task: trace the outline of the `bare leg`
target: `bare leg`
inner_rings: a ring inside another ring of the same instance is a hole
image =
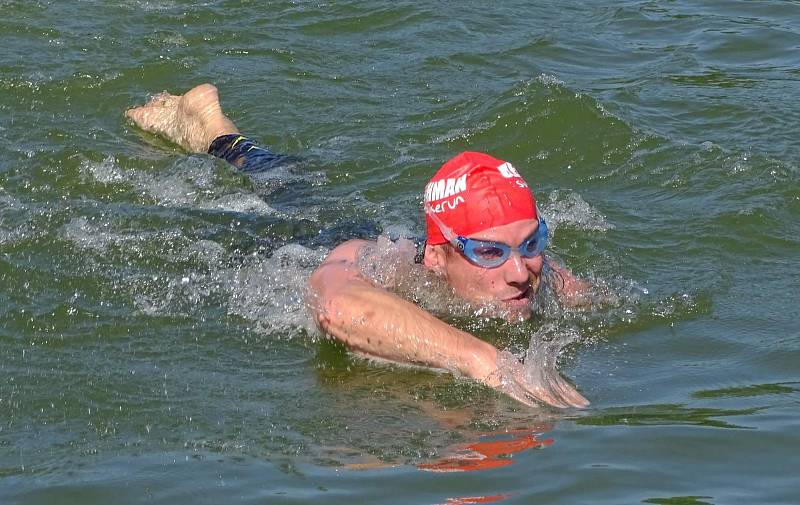
[[[212,141],[220,135],[240,133],[233,122],[224,115],[221,108],[216,87],[210,84],[202,84],[193,88],[183,95],[174,95],[164,92],[153,97],[147,104],[127,110],[125,116],[133,121],[139,128],[165,137],[190,152],[207,152]]]

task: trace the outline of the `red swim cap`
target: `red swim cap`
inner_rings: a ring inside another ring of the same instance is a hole
[[[462,152],[444,164],[425,187],[424,201],[427,227],[427,243],[431,245],[448,243],[439,227],[430,214],[434,212],[439,220],[459,235],[468,236],[493,227],[500,226],[521,220],[538,218],[535,200],[523,178],[511,164],[482,153],[474,152]]]

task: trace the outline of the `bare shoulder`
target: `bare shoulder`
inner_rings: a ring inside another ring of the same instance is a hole
[[[342,283],[360,277],[357,263],[359,256],[365,248],[369,247],[374,243],[363,240],[349,240],[337,246],[328,254],[324,260],[315,270],[312,274],[309,280],[311,288],[316,291],[321,291],[327,289],[332,289],[336,286],[341,286]]]
[[[384,236],[380,236],[377,241],[350,240],[334,248],[312,274],[311,287],[318,290],[326,289],[330,291],[335,286],[343,286],[346,282],[357,281],[365,282],[373,286],[388,289],[396,287],[399,281],[407,276],[413,264],[416,251],[413,243],[408,240],[393,241]]]
[[[354,264],[358,261],[358,257],[365,248],[374,246],[374,242],[357,239],[349,240],[337,246],[328,254],[320,266],[320,268],[332,264]]]

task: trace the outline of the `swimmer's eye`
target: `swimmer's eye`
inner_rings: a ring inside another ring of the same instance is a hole
[[[472,251],[476,256],[486,260],[495,260],[503,257],[505,253],[501,248],[494,246],[481,246],[476,248]]]
[[[523,257],[532,258],[541,255],[548,243],[548,231],[547,226],[544,220],[540,220],[540,224],[536,232],[535,232],[525,241],[519,246],[520,253]]]
[[[520,250],[523,256],[530,257],[538,255],[541,252],[540,247],[540,241],[538,237],[533,237],[527,241],[521,246]]]

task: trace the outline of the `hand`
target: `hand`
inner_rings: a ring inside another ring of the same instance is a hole
[[[562,408],[571,407],[583,408],[589,405],[588,401],[554,369],[538,366],[534,369],[526,369],[513,354],[501,350],[497,354],[496,367],[494,371],[480,379],[484,383],[531,407],[537,401],[556,407]]]
[[[570,270],[560,265],[549,257],[546,259],[548,268],[554,272],[557,278],[555,285],[556,292],[561,302],[570,307],[589,307],[591,303],[592,284],[586,280],[580,279],[573,274]]]

